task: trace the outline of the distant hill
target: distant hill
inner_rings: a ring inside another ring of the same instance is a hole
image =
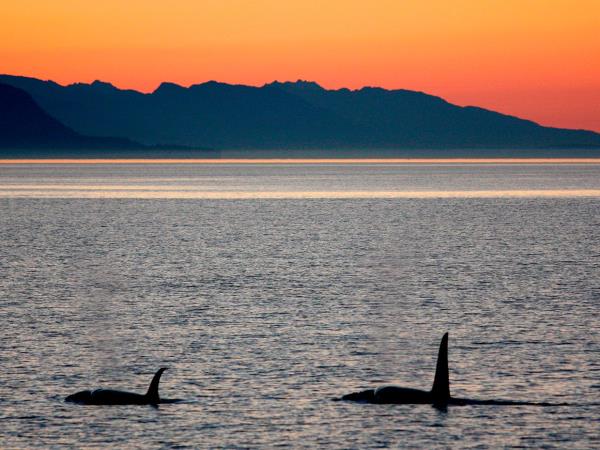
[[[209,82],[185,88],[171,83],[164,83],[152,93],[146,94],[131,90],[122,90],[103,82],[62,86],[51,81],[5,75],[0,75],[0,81],[25,90],[50,114],[78,133],[99,136],[120,136],[149,145],[166,142],[193,147],[201,146],[231,150],[272,150],[284,156],[287,150],[312,150],[324,155],[338,152],[364,155],[507,156],[600,156],[600,134],[589,131],[543,127],[533,122],[475,107],[459,107],[437,97],[414,91],[375,88],[327,90],[312,82],[276,82],[258,87]]]
[[[0,157],[36,157],[77,156],[81,157],[100,156],[106,157],[121,156],[139,157],[154,154],[172,153],[177,155],[190,153],[190,149],[174,146],[158,147],[151,147],[137,143],[127,138],[101,137],[93,137],[83,135],[66,126],[43,110],[25,90],[16,87],[0,83]]]
[[[52,117],[40,108],[30,95],[23,90],[4,84],[0,84],[0,150],[0,155],[12,154],[13,150],[22,155],[25,149],[27,154],[32,153],[43,154],[45,149],[49,151],[84,149],[90,150],[99,149],[109,149],[113,150],[128,149],[141,149],[145,147],[126,139],[111,138],[105,137],[95,138],[81,135]]]

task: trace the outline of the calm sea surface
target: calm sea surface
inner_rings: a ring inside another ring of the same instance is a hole
[[[287,447],[377,448],[520,447],[599,448],[600,442],[600,165],[550,164],[96,164],[0,164],[0,448],[83,446],[121,448],[195,447],[212,448]],[[569,406],[484,406],[450,407],[445,413],[429,406],[369,405],[331,401],[335,396],[387,383],[430,389],[438,343],[444,331],[450,331],[450,373],[452,394],[459,396],[569,403]],[[161,384],[161,396],[186,399],[184,403],[159,406],[87,407],[63,403],[66,394],[101,386],[144,392],[156,368],[169,366]]]

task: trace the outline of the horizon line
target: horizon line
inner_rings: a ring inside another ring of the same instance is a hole
[[[65,164],[69,165],[82,164],[94,165],[109,164],[206,164],[210,165],[243,164],[272,164],[276,165],[295,164],[405,164],[409,165],[418,164],[522,164],[600,164],[600,158],[253,158],[228,158],[218,159],[196,158],[56,158],[29,158],[13,159],[5,158],[0,160],[0,165],[39,164]]]

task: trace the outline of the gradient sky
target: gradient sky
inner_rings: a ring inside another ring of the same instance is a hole
[[[38,77],[64,83],[102,79],[120,87],[151,91],[163,80],[187,85],[210,80],[257,85],[276,80],[311,79],[328,88],[374,86],[420,90],[443,97],[454,103],[478,105],[538,121],[545,125],[600,130],[600,0],[329,0],[315,1],[303,0],[2,0],[0,19],[0,72]]]

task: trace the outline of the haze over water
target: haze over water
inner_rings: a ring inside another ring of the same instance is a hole
[[[582,197],[600,197],[600,185],[598,178],[600,159],[588,159],[586,163],[565,159],[559,164],[552,164],[547,160],[507,160],[516,162],[507,163],[500,160],[447,160],[435,163],[430,160],[267,160],[233,160],[225,161],[217,160],[179,160],[163,163],[159,160],[134,160],[130,162],[115,160],[93,160],[87,163],[76,160],[57,160],[52,163],[36,160],[20,164],[9,160],[0,161],[0,198],[88,198],[221,199],[386,198]]]
[[[598,305],[600,298],[600,164],[540,164],[268,163],[236,164],[0,164],[0,315],[4,327],[0,339],[0,405],[1,447],[98,446],[117,447],[263,447],[267,446],[365,448],[401,445],[410,448],[512,446],[590,448],[599,446],[600,352]],[[335,396],[387,383],[430,389],[440,337],[449,330],[451,391],[457,396],[570,403],[553,407],[456,406],[443,413],[429,406],[362,405],[330,401]],[[162,396],[187,399],[185,403],[159,407],[85,407],[62,403],[65,396],[76,391],[103,386],[144,392],[155,369],[168,366],[161,385]]]

